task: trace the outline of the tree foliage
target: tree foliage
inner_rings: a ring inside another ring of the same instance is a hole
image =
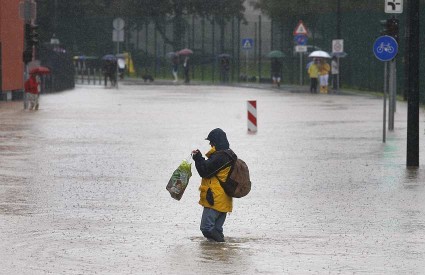
[[[176,50],[183,46],[183,40],[188,24],[185,18],[190,15],[212,17],[217,18],[217,23],[224,25],[226,21],[233,17],[242,18],[244,9],[243,4],[245,0],[216,0],[212,1],[200,0],[71,0],[38,0],[38,20],[43,40],[48,41],[54,32],[62,43],[72,47],[76,51],[85,51],[92,52],[99,51],[106,43],[106,38],[110,41],[112,28],[111,23],[111,18],[120,17],[126,19],[127,28],[138,29],[149,24],[154,24],[155,28],[166,43],[171,45]],[[165,31],[170,24],[173,30],[172,35]]]
[[[277,20],[282,20],[286,17],[291,16],[298,16],[319,14],[335,12],[337,11],[338,1],[342,12],[347,11],[377,10],[382,8],[383,2],[364,0],[352,0],[348,1],[336,0],[321,1],[313,0],[299,0],[295,1],[289,0],[259,0],[257,1],[251,1],[251,5],[260,10],[271,18]]]

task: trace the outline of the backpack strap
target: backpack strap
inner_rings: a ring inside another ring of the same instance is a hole
[[[230,150],[223,150],[222,152],[226,154],[230,159],[230,161],[226,163],[216,171],[215,172],[215,176],[221,185],[225,183],[232,172],[234,168],[234,163],[236,162],[237,158],[237,157],[235,154],[236,158],[233,158],[232,154],[228,151]],[[226,179],[224,182],[220,180],[217,176],[217,173],[221,170],[228,167],[230,167],[230,169]]]

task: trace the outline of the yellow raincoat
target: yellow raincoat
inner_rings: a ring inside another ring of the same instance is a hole
[[[218,172],[215,177],[214,175],[210,178],[202,178],[201,184],[199,188],[200,193],[200,197],[199,204],[205,207],[211,208],[217,211],[222,212],[232,212],[233,202],[231,197],[226,194],[224,190],[221,186],[219,180],[218,182],[217,176],[223,183],[227,178],[228,174],[230,170],[230,167],[226,167]],[[215,205],[211,206],[206,199],[206,195],[209,187],[213,193],[214,200],[214,204]],[[217,151],[214,146],[210,151],[205,154],[208,158]]]

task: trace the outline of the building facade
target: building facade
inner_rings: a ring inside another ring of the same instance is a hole
[[[19,14],[19,4],[20,0],[11,0],[3,1],[0,1],[0,100],[10,100],[17,97],[17,95],[22,96],[23,85],[24,81],[24,64],[22,60],[24,32],[24,23]]]

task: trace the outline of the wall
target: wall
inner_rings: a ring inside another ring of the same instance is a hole
[[[21,91],[23,88],[23,77],[24,65],[22,61],[23,43],[23,22],[19,16],[19,4],[20,0],[11,0],[3,1],[0,2],[0,29],[1,55],[1,59],[2,85],[1,90],[2,92],[11,91]]]

